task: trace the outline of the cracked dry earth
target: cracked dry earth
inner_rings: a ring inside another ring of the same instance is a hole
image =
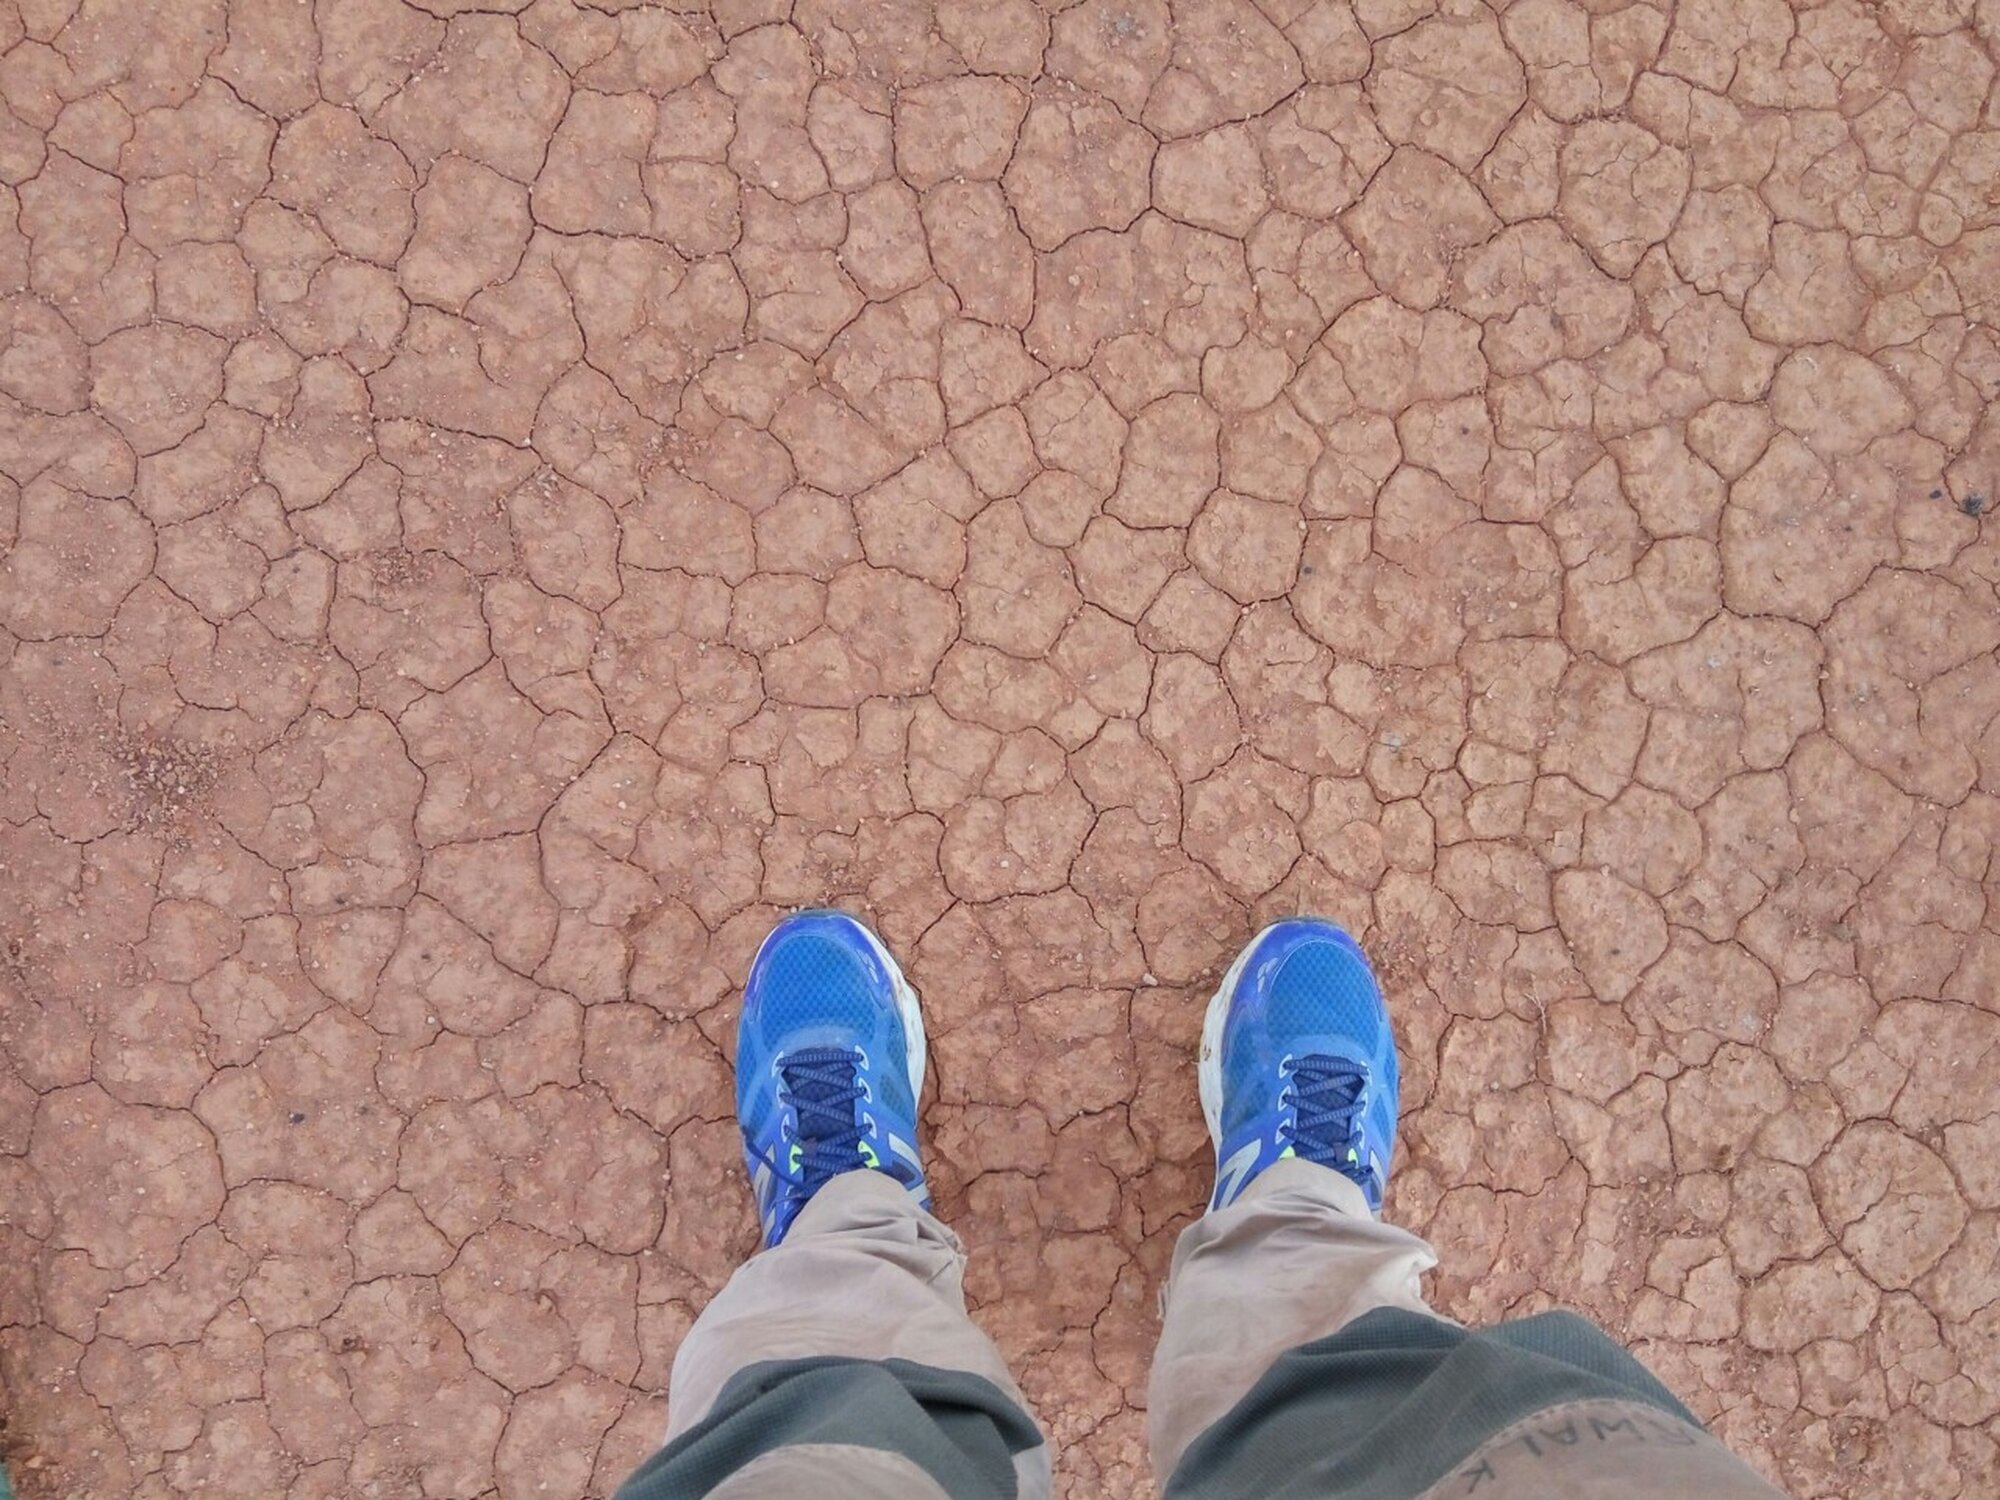
[[[2000,1456],[2000,533],[1982,516],[2000,470],[2000,2],[1724,0],[940,0],[0,0],[0,1177],[0,1361],[16,1477],[30,1497],[604,1495],[656,1441],[676,1341],[754,1241],[728,1088],[736,986],[774,913],[823,901],[866,912],[908,960],[935,1029],[929,1147],[943,1211],[972,1243],[971,1294],[1050,1426],[1069,1495],[1146,1495],[1142,1400],[1161,1274],[1212,1170],[1191,1065],[1207,986],[1257,923],[1306,909],[1345,919],[1378,954],[1403,1044],[1407,1094],[1392,1212],[1439,1245],[1438,1305],[1469,1320],[1574,1304],[1629,1341],[1729,1442],[1798,1495],[1993,1496]]]

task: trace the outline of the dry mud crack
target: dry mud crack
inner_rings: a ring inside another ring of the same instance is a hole
[[[2000,1446],[2000,541],[2000,2],[1689,0],[0,0],[0,1366],[10,1457],[25,1496],[602,1496],[656,1441],[676,1342],[754,1240],[730,1110],[734,986],[775,912],[830,900],[866,913],[905,957],[930,1012],[938,1085],[925,1117],[942,1209],[973,1245],[972,1295],[1050,1426],[1067,1495],[1145,1496],[1143,1385],[1160,1277],[1210,1172],[1190,1064],[1207,984],[1258,922],[1308,908],[1344,919],[1381,955],[1404,1050],[1406,1099],[1392,1213],[1438,1242],[1440,1306],[1468,1319],[1574,1304],[1626,1339],[1733,1445],[1798,1496],[1990,1497]]]

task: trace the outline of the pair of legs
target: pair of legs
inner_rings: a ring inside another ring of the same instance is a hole
[[[1424,1240],[1377,1219],[1392,1155],[1399,1078],[1387,1010],[1361,949],[1332,923],[1298,919],[1265,929],[1231,966],[1205,1017],[1198,1085],[1219,1161],[1210,1207],[1177,1242],[1147,1402],[1153,1468],[1166,1497],[1679,1497],[1766,1500],[1777,1493],[1729,1454],[1638,1362],[1584,1320],[1558,1312],[1471,1332],[1430,1312],[1418,1282],[1436,1258]],[[811,911],[781,922],[760,950],[746,986],[737,1060],[739,1115],[767,1248],[738,1271],[689,1332],[673,1366],[668,1441],[620,1489],[621,1500],[770,1497],[1037,1500],[1050,1492],[1050,1454],[996,1348],[965,1315],[961,1243],[931,1212],[915,1133],[925,1051],[918,1001],[880,940],[850,916]]]

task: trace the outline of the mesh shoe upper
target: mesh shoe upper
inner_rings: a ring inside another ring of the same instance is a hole
[[[1203,1098],[1218,1148],[1218,1177],[1211,1208],[1227,1206],[1257,1173],[1285,1156],[1302,1157],[1336,1169],[1361,1186],[1371,1208],[1379,1210],[1390,1164],[1398,1107],[1399,1076],[1389,1017],[1378,985],[1359,946],[1340,928],[1321,919],[1301,919],[1277,923],[1254,938],[1223,981],[1204,1037]]]

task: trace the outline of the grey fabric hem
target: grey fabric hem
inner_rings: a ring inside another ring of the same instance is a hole
[[[1783,1500],[1781,1493],[1768,1485],[1707,1432],[1646,1403],[1599,1398],[1566,1403],[1543,1410],[1495,1434],[1417,1500],[1455,1500],[1476,1495],[1482,1500],[1559,1495],[1566,1500],[1728,1500]]]
[[[898,1360],[872,1361],[824,1357],[761,1363],[737,1372],[704,1418],[653,1455],[620,1488],[617,1500],[696,1500],[741,1489],[745,1473],[797,1472],[796,1463],[776,1457],[789,1451],[831,1447],[870,1450],[882,1456],[874,1467],[881,1472],[916,1470],[946,1500],[1036,1500],[1047,1491],[1048,1453],[1034,1422],[1006,1391],[977,1375]],[[850,1458],[848,1468],[866,1467]]]
[[[1191,1443],[1163,1491],[1168,1500],[1316,1500],[1333,1493],[1347,1500],[1400,1500],[1474,1492],[1484,1500],[1520,1500],[1573,1490],[1549,1487],[1550,1476],[1564,1469],[1580,1478],[1574,1494],[1702,1495],[1712,1500],[1770,1500],[1776,1493],[1706,1434],[1691,1413],[1633,1357],[1583,1318],[1556,1311],[1474,1332],[1403,1308],[1380,1307],[1329,1336],[1287,1351],[1236,1405]],[[1602,1489],[1587,1486],[1624,1474],[1632,1453],[1643,1447],[1650,1472],[1666,1476],[1659,1486]],[[1560,1414],[1584,1403],[1608,1403],[1601,1428]]]

